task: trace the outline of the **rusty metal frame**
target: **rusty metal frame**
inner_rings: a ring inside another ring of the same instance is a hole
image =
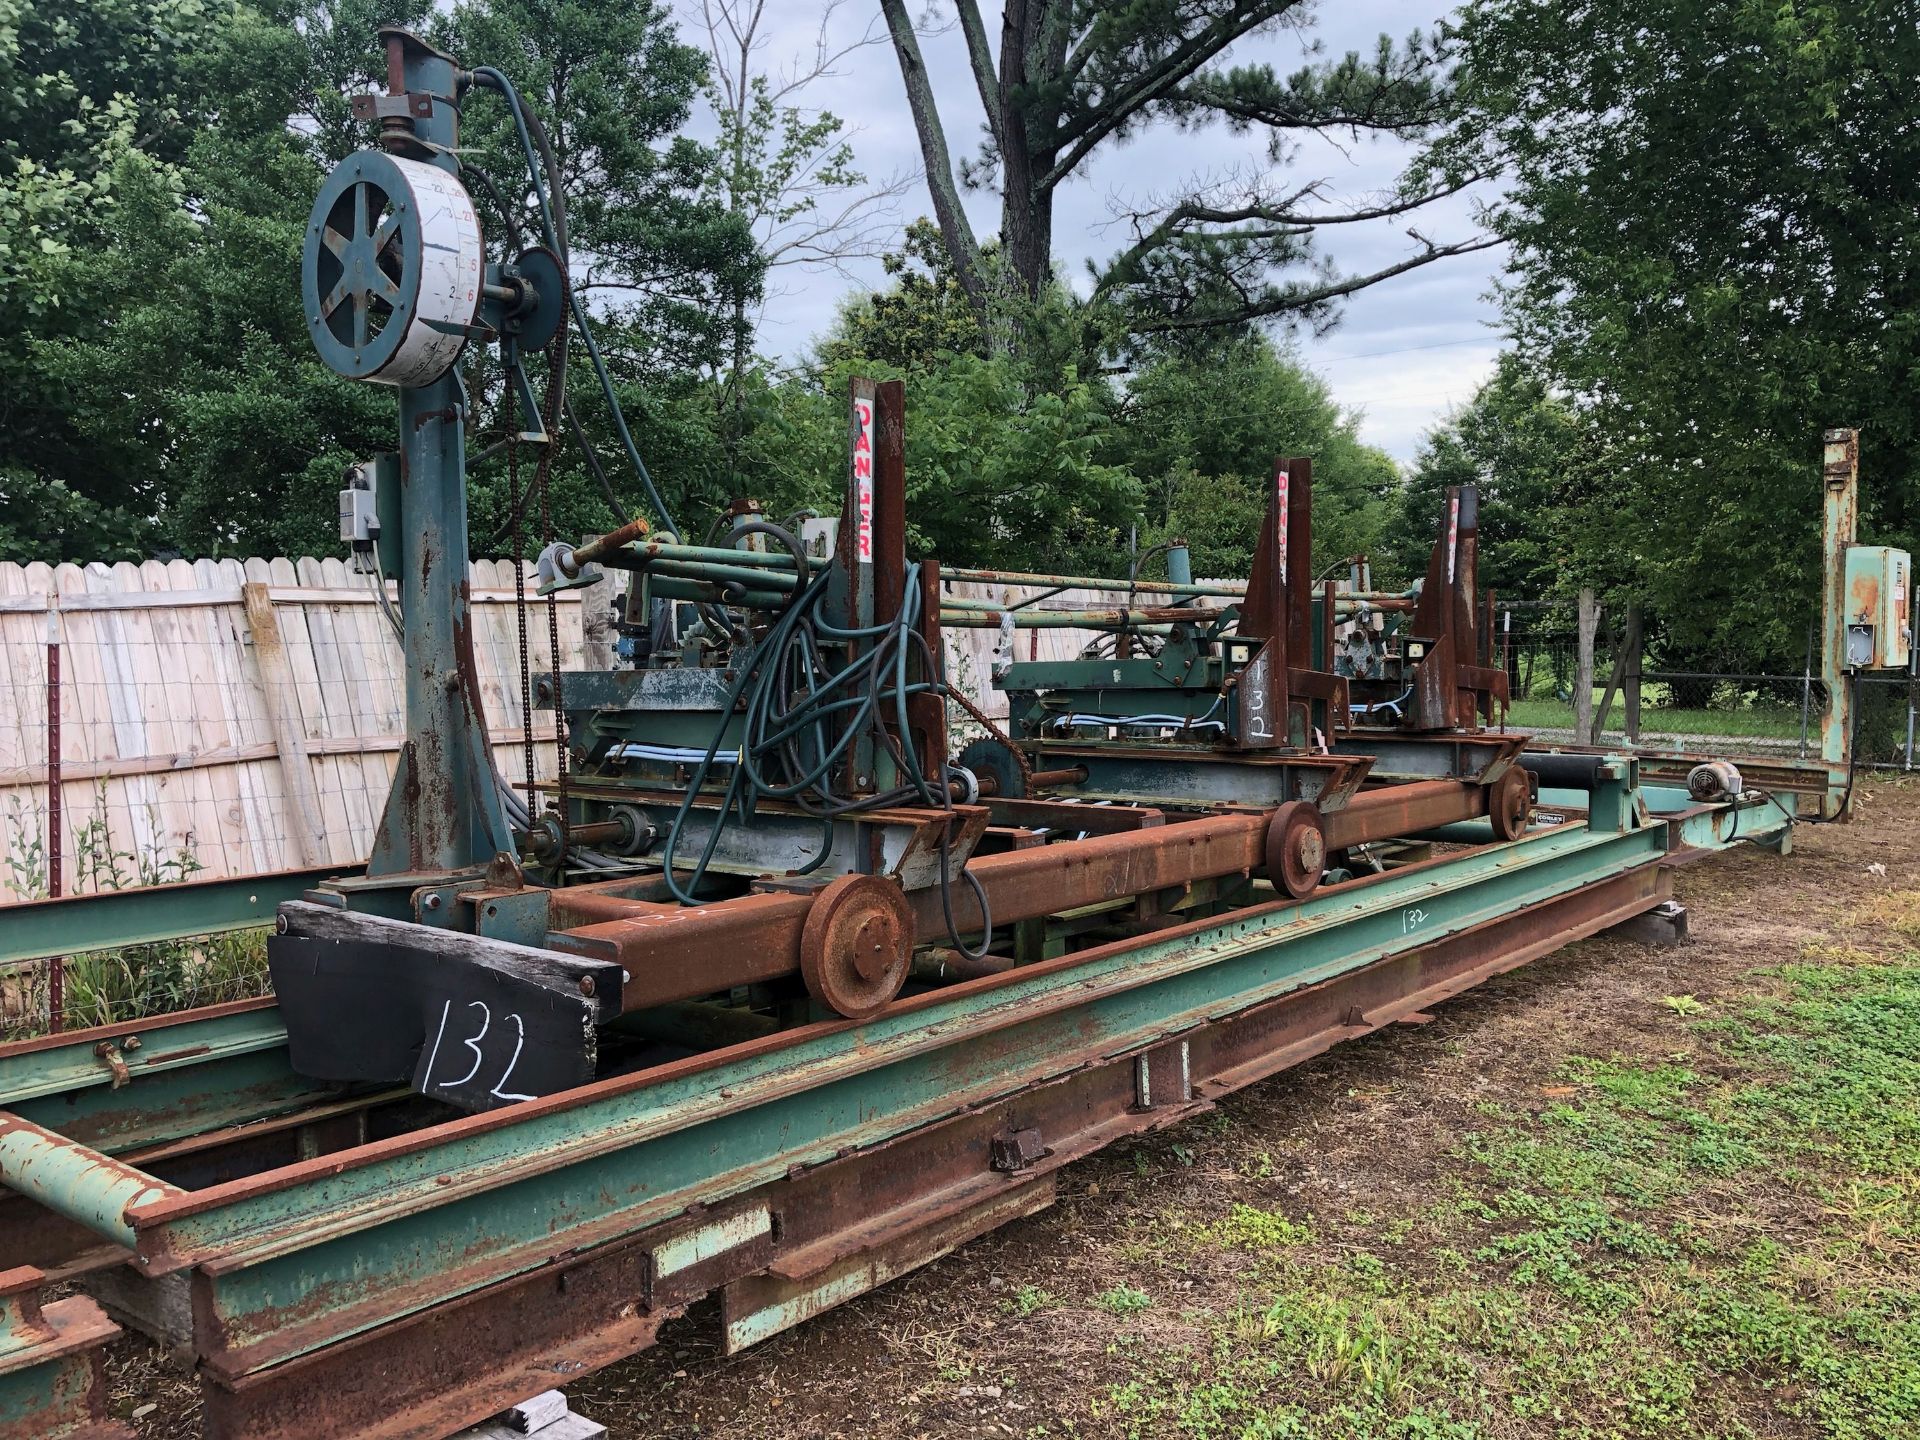
[[[1329,889],[1304,904],[1265,904],[910,998],[865,1024],[818,1024],[512,1108],[365,1143],[351,1126],[311,1159],[131,1205],[135,1270],[151,1283],[188,1285],[212,1435],[326,1435],[327,1396],[355,1381],[354,1434],[440,1435],[566,1373],[640,1348],[694,1295],[719,1289],[731,1342],[747,1343],[1046,1201],[1051,1168],[1114,1138],[1191,1114],[1216,1096],[1660,900],[1667,830],[1630,821],[1611,833],[1577,825]],[[147,1106],[171,1077],[176,1095],[195,1064],[187,1057],[134,1074],[124,1085],[85,1071],[87,1132],[119,1148],[159,1142]],[[268,1005],[170,1027],[207,1045],[208,1067],[271,1059]],[[85,1041],[37,1049],[84,1072]],[[241,1143],[245,1125],[196,1152],[201,1174],[219,1174],[210,1146]],[[284,1096],[266,1103],[284,1136],[299,1119]],[[65,1096],[14,1097],[6,1102],[47,1115]],[[380,1356],[378,1405],[367,1404],[367,1356]],[[218,1025],[239,1053],[213,1058]],[[788,1138],[777,1154],[759,1141],[772,1127]],[[344,1101],[310,1101],[337,1118]]]

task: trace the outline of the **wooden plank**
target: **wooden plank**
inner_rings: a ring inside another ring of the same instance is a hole
[[[114,733],[115,753],[121,759],[138,760],[150,753],[145,701],[150,694],[158,701],[162,683],[157,660],[152,650],[149,616],[105,609],[91,615]],[[115,847],[133,856],[133,879],[139,879],[142,864],[166,849],[160,827],[159,802],[150,778],[116,771],[106,782],[109,792],[108,823]],[[136,568],[90,564],[84,571],[90,595],[119,594],[138,589],[139,579]]]
[[[192,751],[211,754],[227,746],[230,740],[218,715],[213,688],[215,681],[214,634],[206,619],[207,609],[191,605],[171,612],[175,624],[178,648],[173,693],[180,708],[184,743]],[[196,858],[214,874],[225,873],[227,863],[219,789],[212,777],[184,776],[181,802],[187,813],[182,823],[183,844],[189,844]],[[176,558],[164,566],[164,579],[171,595],[196,598],[206,592],[206,581],[192,562]]]
[[[172,609],[238,603],[237,587],[221,587],[188,593],[155,593],[150,590],[105,592],[72,596],[68,607],[78,612]],[[28,611],[38,608],[30,596],[0,594],[0,613]]]
[[[304,605],[296,603],[277,608],[277,618],[293,676],[293,701],[310,755],[314,742],[329,733],[313,641]],[[322,821],[327,831],[330,863],[350,863],[357,858],[340,791],[337,757],[314,755],[314,788],[320,799]],[[298,575],[293,562],[281,556],[269,561],[270,596],[297,585]]]
[[[277,761],[248,760],[233,767],[243,822],[243,837],[251,870],[286,868],[287,857],[294,852],[283,784]],[[250,747],[272,739],[272,729],[264,707],[264,696],[251,655],[252,646],[243,604],[219,607],[214,613],[222,645],[237,746]],[[245,567],[236,557],[218,561],[218,576],[223,587],[241,588],[248,582]]]
[[[243,587],[244,611],[253,643],[254,659],[260,674],[290,820],[288,839],[302,866],[322,865],[329,858],[325,823],[296,703],[291,669],[276,612],[264,584],[248,583]]]
[[[120,612],[143,627],[152,648],[152,672],[142,671],[143,708],[148,718],[147,753],[138,763],[120,762],[120,773],[157,773],[152,793],[158,810],[157,828],[173,851],[188,847],[200,859],[198,837],[208,817],[204,812],[211,789],[204,777],[170,773],[185,766],[165,763],[194,754],[209,742],[198,733],[198,694],[190,690],[183,698],[178,687],[192,671],[196,631],[188,610],[176,605]],[[139,567],[140,593],[167,598],[198,597],[199,589],[174,592],[175,570],[163,561],[147,561]]]
[[[344,692],[345,678],[340,658],[341,642],[335,622],[335,608],[322,600],[302,605],[318,682],[319,713],[307,717],[319,723],[321,736],[332,738],[351,735],[351,702]],[[336,754],[322,764],[323,776],[331,766],[335,813],[328,816],[329,825],[344,827],[348,849],[364,854],[370,845],[374,821],[367,802],[365,772],[357,754]],[[308,588],[325,589],[320,562],[303,556],[295,566]]]

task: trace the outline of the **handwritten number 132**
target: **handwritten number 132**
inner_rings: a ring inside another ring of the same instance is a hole
[[[423,1090],[432,1088],[437,1084],[442,1089],[457,1089],[471,1082],[478,1073],[486,1057],[480,1043],[490,1031],[491,1011],[483,1001],[468,1001],[467,1008],[481,1011],[480,1028],[476,1033],[462,1042],[473,1055],[473,1063],[467,1072],[456,1080],[435,1082],[431,1076],[450,1015],[451,999],[444,1003],[442,1016],[428,1063],[423,1073]],[[517,1065],[525,1040],[524,1023],[518,1013],[509,1013],[506,1018],[516,1027],[516,1038],[512,1054],[498,1082],[487,1092],[490,1097],[508,1102],[534,1099],[533,1095],[506,1092],[505,1087]]]

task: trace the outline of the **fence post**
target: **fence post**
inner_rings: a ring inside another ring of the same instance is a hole
[[[1856,540],[1858,513],[1858,431],[1832,428],[1824,433],[1822,474],[1824,497],[1821,673],[1828,692],[1821,726],[1821,756],[1828,770],[1828,791],[1821,804],[1822,818],[1836,819],[1842,806],[1837,793],[1851,776],[1853,715],[1856,698],[1845,669],[1846,616],[1845,551]]]
[[[1622,692],[1632,659],[1635,641],[1634,633],[1637,617],[1637,602],[1629,602],[1627,615],[1621,636],[1614,642],[1614,651],[1608,678],[1593,725],[1590,743],[1600,744],[1606,728],[1616,694]]]
[[[1578,597],[1578,613],[1577,662],[1574,693],[1575,743],[1589,744],[1595,742],[1593,688],[1595,664],[1595,638],[1599,620],[1599,607],[1595,593],[1590,587],[1582,587]]]
[[[1920,618],[1916,618],[1913,601],[1915,597],[1910,592],[1908,610],[1910,619],[1909,652],[1908,710],[1904,768],[1909,771],[1913,770],[1916,724],[1916,690],[1916,686],[1920,684],[1920,642]]]
[[[267,584],[250,581],[242,585],[242,597],[289,810],[291,837],[302,867],[313,867],[326,863],[329,857],[326,831],[310,759],[306,749],[291,669]]]
[[[61,718],[61,645],[57,594],[47,596],[46,672],[47,770],[48,798],[47,850],[47,889],[50,897],[60,897],[64,891],[63,858],[63,802]],[[62,1031],[64,1016],[64,957],[58,955],[47,958],[49,1027],[52,1032]]]
[[[1811,706],[1811,691],[1813,660],[1817,625],[1810,621],[1808,631],[1803,672],[1803,689],[1801,711],[1801,726],[1798,758],[1805,758],[1807,752]]]

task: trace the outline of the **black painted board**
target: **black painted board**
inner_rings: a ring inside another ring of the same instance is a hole
[[[486,1110],[578,1086],[593,1078],[597,1049],[594,1004],[561,976],[548,983],[477,960],[459,960],[401,945],[299,936],[272,936],[268,942],[269,967],[289,1038],[290,1061],[295,1071],[318,1079],[399,1083],[468,1111]]]

